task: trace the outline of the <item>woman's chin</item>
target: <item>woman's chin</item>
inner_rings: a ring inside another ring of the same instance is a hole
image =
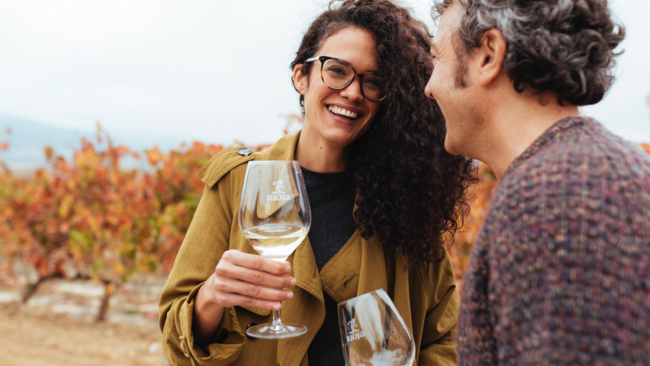
[[[303,128],[303,134],[310,134],[315,133],[313,137],[317,139],[325,140],[328,145],[333,146],[339,146],[343,148],[352,143],[362,135],[363,126],[362,124],[350,125],[346,125],[330,120],[326,120],[327,123],[322,123],[317,128],[316,124],[311,124],[311,128]]]
[[[352,133],[349,131],[344,132],[340,131],[337,133],[326,134],[323,137],[330,145],[335,146],[339,146],[343,148],[347,146],[356,140],[360,135],[357,130]]]

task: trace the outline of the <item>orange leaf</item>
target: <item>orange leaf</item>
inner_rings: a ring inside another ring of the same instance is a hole
[[[644,143],[640,144],[642,148],[646,151],[646,153],[650,154],[650,144],[647,144]],[[650,97],[649,95],[649,99],[650,101]]]
[[[49,146],[45,146],[44,149],[44,150],[46,157],[48,160],[51,159],[54,153],[53,149]]]
[[[74,198],[71,194],[67,194],[63,198],[59,207],[59,214],[60,218],[67,218],[68,215],[73,202],[74,202]]]

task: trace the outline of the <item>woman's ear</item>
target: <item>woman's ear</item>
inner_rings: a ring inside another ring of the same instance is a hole
[[[306,78],[302,73],[301,71],[303,64],[296,64],[293,70],[293,75],[292,79],[294,87],[301,95],[305,95],[306,89]]]

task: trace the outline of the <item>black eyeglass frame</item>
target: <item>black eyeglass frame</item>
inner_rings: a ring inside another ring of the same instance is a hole
[[[331,89],[336,90],[342,90],[348,87],[354,80],[358,76],[360,80],[360,89],[363,96],[367,99],[374,102],[380,102],[386,99],[388,95],[384,95],[381,99],[376,100],[370,98],[366,96],[363,90],[363,76],[370,74],[375,75],[379,74],[376,72],[370,71],[360,74],[351,66],[349,62],[335,57],[327,56],[316,56],[306,60],[305,63],[317,61],[317,60],[321,62],[321,78],[324,84]],[[330,59],[335,60],[351,68],[354,74],[352,78],[341,88],[335,88],[327,84],[324,79],[323,72],[324,62]]]

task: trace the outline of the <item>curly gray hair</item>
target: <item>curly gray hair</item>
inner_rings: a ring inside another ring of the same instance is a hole
[[[464,49],[457,49],[460,61],[476,47],[480,46],[481,38],[488,29],[499,29],[508,44],[503,66],[505,71],[514,84],[516,91],[521,92],[529,88],[538,93],[550,91],[557,94],[559,104],[566,102],[577,106],[595,104],[601,100],[614,81],[612,69],[615,64],[614,57],[620,54],[614,51],[624,37],[624,27],[613,22],[606,0],[442,0],[435,3],[432,13],[435,18],[441,15],[451,3],[458,2],[465,8],[460,22],[458,36]]]

